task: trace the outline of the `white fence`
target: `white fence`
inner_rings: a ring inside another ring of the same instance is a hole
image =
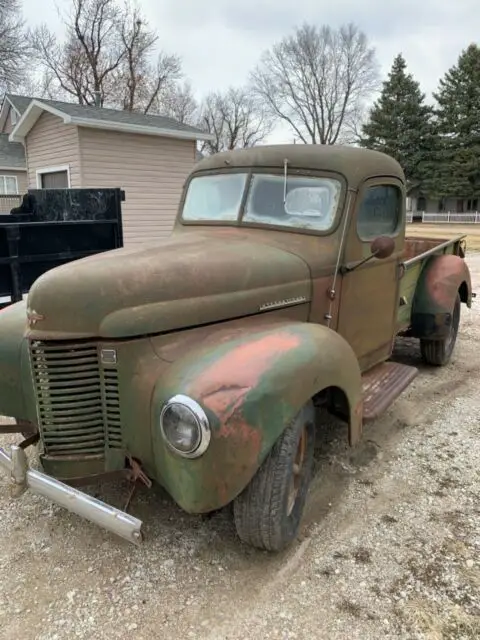
[[[436,223],[434,224],[443,223],[468,224],[480,224],[480,212],[458,213],[445,212],[439,213],[416,212],[416,217],[421,217],[421,221],[424,223]],[[413,222],[413,212],[407,212],[406,217],[407,224]]]

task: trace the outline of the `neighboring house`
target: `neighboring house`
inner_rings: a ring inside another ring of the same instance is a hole
[[[19,195],[25,193],[28,187],[27,170],[24,146],[20,143],[14,143],[9,141],[9,135],[17,121],[23,111],[23,106],[12,108],[11,104],[7,105],[5,100],[4,107],[0,112],[0,214],[8,213],[12,207],[17,206],[20,201]]]
[[[408,192],[407,203],[407,210],[414,213],[418,212],[433,213],[466,213],[479,211],[480,202],[478,198],[467,199],[454,197],[444,198],[431,198],[420,195],[417,189],[413,188]]]
[[[23,146],[26,163],[26,184],[19,182],[20,193],[28,188],[42,188],[119,187],[125,191],[126,201],[122,203],[124,238],[126,246],[168,235],[172,228],[184,180],[197,160],[197,141],[211,139],[210,135],[198,129],[166,117],[18,96],[7,93],[0,114],[0,135],[8,135],[10,144],[18,149]]]
[[[9,142],[9,136],[5,133],[0,133],[0,195],[8,195],[24,193],[27,188],[27,175],[25,153],[23,145],[19,143],[13,143]]]

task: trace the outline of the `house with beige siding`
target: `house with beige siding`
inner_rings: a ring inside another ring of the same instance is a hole
[[[5,100],[0,113],[0,214],[8,213],[12,207],[17,205],[20,199],[19,195],[25,193],[28,187],[26,160],[24,146],[20,143],[12,143],[9,139],[9,135],[22,112],[15,108]]]
[[[125,191],[125,201],[122,205],[124,242],[127,246],[168,235],[172,228],[184,181],[197,160],[197,141],[211,138],[206,132],[166,117],[48,100],[28,98],[7,94],[0,115],[0,135],[8,135],[9,144],[18,145],[24,150],[25,168],[24,193],[26,188],[101,188],[118,187]]]
[[[15,195],[26,192],[27,186],[27,174],[25,152],[22,143],[11,143],[9,140],[9,135],[5,133],[0,133],[0,195]]]

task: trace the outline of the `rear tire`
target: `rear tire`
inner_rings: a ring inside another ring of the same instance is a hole
[[[260,468],[250,483],[234,502],[234,517],[237,533],[242,541],[255,547],[272,551],[279,551],[292,542],[297,535],[313,471],[315,432],[315,414],[313,403],[309,401],[280,436]]]
[[[449,362],[454,349],[457,337],[460,319],[461,309],[461,301],[460,296],[457,292],[457,296],[452,314],[452,321],[448,336],[440,340],[433,340],[421,339],[420,342],[421,355],[425,362],[431,365],[438,366],[444,366]]]

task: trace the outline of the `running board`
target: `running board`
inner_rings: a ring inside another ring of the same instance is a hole
[[[362,375],[363,385],[363,421],[367,422],[375,419],[384,413],[413,380],[418,375],[418,369],[414,367],[394,362],[386,362],[372,368]]]

